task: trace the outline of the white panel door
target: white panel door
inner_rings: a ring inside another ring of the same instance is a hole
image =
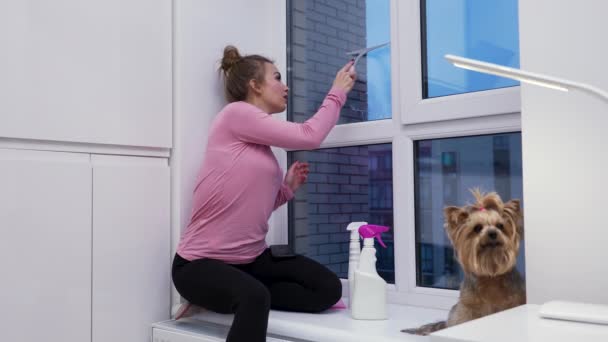
[[[171,147],[171,1],[163,0],[26,0],[1,0],[0,5],[0,109],[0,137],[126,145],[162,147]]]
[[[111,156],[94,156],[92,157],[93,169],[93,329],[93,342],[150,342],[151,323],[169,319],[170,313],[170,212],[169,171],[167,159],[155,158]]]
[[[91,341],[91,171],[88,154],[8,150],[0,149],[0,268],[2,275],[0,286],[0,332],[2,341],[36,342],[43,341],[80,342]]]

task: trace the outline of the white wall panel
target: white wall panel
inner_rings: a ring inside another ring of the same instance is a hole
[[[91,328],[91,171],[88,155],[51,152],[0,150],[0,268],[2,275],[0,286],[0,321],[2,341],[36,342],[47,341],[82,342],[90,340]]]
[[[169,168],[165,159],[155,158],[104,156],[93,155],[92,159],[93,167],[93,250],[92,342],[146,342],[151,340],[149,324],[170,318],[170,221]]]
[[[526,272],[529,303],[541,303],[553,299],[560,299],[608,304],[608,247],[608,226],[604,207],[608,184],[608,149],[606,129],[608,125],[608,103],[588,94],[574,90],[566,93],[529,85],[522,85],[522,141],[525,212]],[[608,72],[606,66],[608,47],[604,42],[608,26],[605,15],[608,11],[608,3],[602,0],[562,1],[539,0],[535,1],[520,1],[520,45],[522,69],[594,85],[604,90],[608,90]]]
[[[102,1],[58,0],[54,1],[36,0],[3,0],[0,4],[0,84],[0,137],[123,145],[171,147],[171,0],[106,0]]]

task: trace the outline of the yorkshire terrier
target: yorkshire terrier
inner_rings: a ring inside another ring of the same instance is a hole
[[[471,191],[476,200],[475,204],[462,207],[451,206],[444,208],[445,226],[447,234],[455,249],[455,253],[464,273],[464,279],[461,284],[459,301],[451,308],[447,321],[427,324],[417,328],[401,330],[405,332],[420,335],[427,335],[435,331],[521,305],[526,303],[525,284],[515,266],[523,233],[522,215],[519,200],[511,200],[505,204],[495,192],[484,194],[476,189]]]

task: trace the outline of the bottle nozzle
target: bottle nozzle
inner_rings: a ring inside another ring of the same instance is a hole
[[[378,241],[384,248],[388,248],[387,247],[382,240],[381,235],[384,232],[388,231],[390,228],[386,226],[382,226],[369,224],[367,224],[360,227],[359,228],[359,233],[364,239],[367,238],[374,238],[378,239]]]
[[[366,223],[368,222],[352,222],[347,226],[347,230],[351,232],[351,240],[355,239],[359,241],[359,237],[357,233],[360,227],[368,224]]]
[[[356,230],[360,228],[362,226],[367,225],[367,222],[352,222],[347,226],[347,230],[350,231]]]

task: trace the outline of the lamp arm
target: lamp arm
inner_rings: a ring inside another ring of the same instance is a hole
[[[596,96],[601,98],[606,102],[608,102],[608,93],[596,87],[589,85],[573,82],[569,85],[572,87]]]
[[[514,68],[462,57],[448,54],[444,57],[455,66],[479,72],[517,80],[521,82],[525,82],[564,91],[571,89],[577,89],[583,91],[600,98],[608,103],[608,93],[602,89],[586,84],[532,72]]]
[[[608,102],[608,92],[604,91],[597,87],[591,85],[578,82],[571,81],[559,78],[535,73],[516,69],[511,69],[515,71],[518,76],[523,76],[524,80],[519,79],[525,82],[525,80],[531,80],[545,83],[568,88],[571,89],[577,89],[579,90],[600,98],[604,101]]]

